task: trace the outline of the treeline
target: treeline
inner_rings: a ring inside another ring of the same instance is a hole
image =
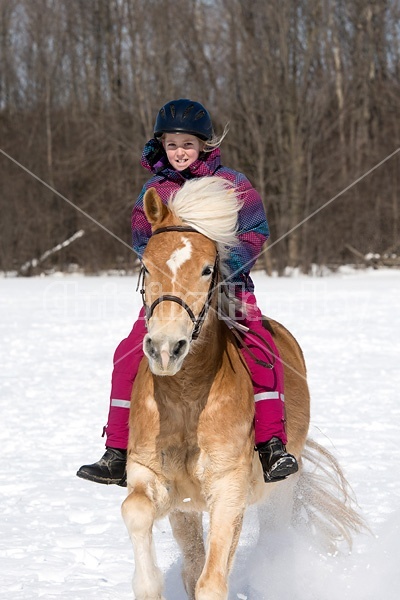
[[[393,157],[311,218],[306,218],[400,146],[400,8],[398,0],[30,0],[0,0],[0,136],[2,149],[130,245],[130,211],[148,173],[139,165],[142,146],[151,136],[156,112],[168,99],[187,96],[207,105],[219,134],[229,120],[230,130],[222,149],[224,163],[244,172],[263,196],[271,230],[271,243],[283,237],[264,256],[264,266],[282,271],[285,266],[337,265],[354,258],[349,248],[361,253],[397,253],[399,241],[400,154]],[[133,266],[134,256],[128,249],[4,156],[0,154],[0,270],[21,270],[30,260],[43,257],[40,268],[63,268],[73,262],[88,271]],[[82,230],[70,243],[63,243]]]

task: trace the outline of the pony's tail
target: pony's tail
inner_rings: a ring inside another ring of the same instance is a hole
[[[306,527],[333,551],[338,547],[339,543],[345,541],[351,550],[354,534],[370,530],[361,515],[350,486],[337,460],[329,451],[313,440],[307,439],[306,445],[302,455],[302,465],[300,475],[294,491],[294,499],[292,523],[296,528]]]

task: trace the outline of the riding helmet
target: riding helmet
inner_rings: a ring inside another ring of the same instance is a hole
[[[154,128],[154,133],[155,137],[161,137],[163,133],[178,133],[183,132],[197,137],[204,141],[210,140],[213,135],[213,130],[211,118],[208,112],[203,105],[198,102],[187,99],[177,99],[169,102],[162,107],[157,116]]]

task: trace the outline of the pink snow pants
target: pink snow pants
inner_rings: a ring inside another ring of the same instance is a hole
[[[267,352],[259,339],[249,333],[245,338],[245,342],[255,357],[251,356],[244,347],[242,353],[250,371],[253,383],[255,404],[255,444],[267,441],[275,436],[281,439],[283,443],[287,443],[285,428],[284,389],[283,367],[275,344],[271,335],[262,325],[261,313],[257,306],[254,294],[245,291],[241,296],[249,306],[247,316],[240,321],[263,337],[268,343]],[[107,437],[106,446],[126,450],[128,442],[128,428],[130,401],[133,384],[140,362],[144,356],[142,346],[146,331],[144,313],[144,308],[142,308],[129,336],[120,343],[115,351],[110,403],[108,421],[104,431]],[[266,362],[270,362],[274,365],[271,370],[258,364],[256,358]]]

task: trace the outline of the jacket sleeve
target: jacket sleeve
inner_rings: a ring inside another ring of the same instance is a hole
[[[263,245],[269,236],[269,230],[265,212],[261,198],[249,181],[243,174],[238,173],[235,181],[236,187],[239,193],[239,197],[242,201],[243,205],[239,212],[238,219],[238,236],[240,244],[232,249],[227,264],[228,268],[231,274],[229,280],[234,283],[246,281],[248,275],[251,269],[254,265],[261,251]]]
[[[132,238],[133,248],[139,259],[141,260],[144,251],[151,236],[151,227],[145,215],[143,205],[143,200],[146,189],[149,187],[145,184],[140,193],[133,208],[131,221],[132,231]]]

